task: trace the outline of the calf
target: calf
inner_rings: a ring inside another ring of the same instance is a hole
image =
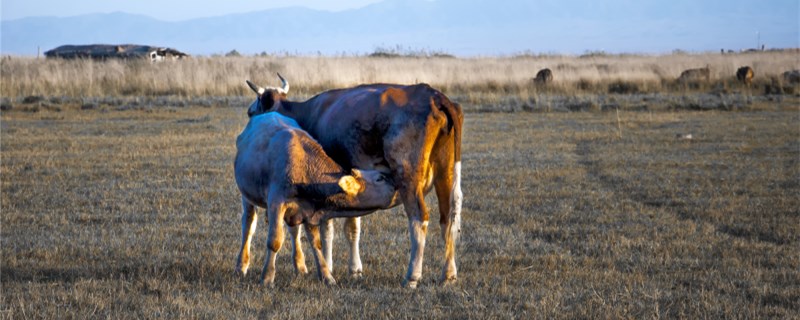
[[[388,206],[393,202],[396,190],[386,175],[377,171],[352,169],[350,176],[324,152],[321,146],[291,119],[273,112],[252,117],[244,130],[237,138],[237,152],[234,164],[235,178],[242,197],[242,244],[236,267],[242,274],[246,274],[250,258],[250,243],[256,227],[255,206],[266,208],[268,219],[267,257],[261,276],[262,284],[272,285],[274,281],[276,255],[284,240],[283,221],[292,227],[303,224],[311,240],[320,279],[329,284],[335,283],[321,251],[319,223],[334,217],[357,217]],[[299,271],[305,268],[302,258],[295,257],[295,264]],[[298,241],[297,228],[293,228],[293,240]]]

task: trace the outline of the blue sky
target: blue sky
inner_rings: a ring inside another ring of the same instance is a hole
[[[379,2],[380,0],[287,0],[228,0],[220,1],[194,0],[65,0],[2,0],[0,8],[2,20],[7,20],[35,16],[55,16],[62,17],[93,13],[106,13],[119,11],[136,14],[141,14],[167,21],[178,21],[196,18],[246,12],[291,6],[302,6],[319,10],[338,11],[362,7],[371,3]]]
[[[196,54],[223,53],[233,49],[246,54],[265,52],[288,52],[300,54],[368,53],[379,47],[397,46],[446,52],[458,55],[499,55],[523,52],[579,54],[588,51],[604,51],[612,53],[663,53],[679,50],[694,52],[729,50],[739,51],[764,45],[768,48],[800,48],[800,0],[456,0],[306,0],[286,1],[227,0],[223,1],[185,0],[1,0],[0,54],[34,55],[42,48],[51,48],[65,44],[110,43],[137,43],[172,46]],[[316,9],[324,12],[300,9],[278,10],[279,14],[265,14],[259,11],[289,6]],[[276,34],[278,24],[290,27]]]

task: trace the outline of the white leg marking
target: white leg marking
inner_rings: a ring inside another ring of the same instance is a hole
[[[421,221],[416,218],[411,218],[409,221],[409,225],[411,245],[411,259],[409,265],[408,274],[406,275],[406,279],[408,287],[413,288],[417,287],[417,282],[421,279],[423,262],[423,258],[425,246],[428,221]]]
[[[461,162],[459,161],[454,164],[454,175],[452,193],[451,197],[452,201],[451,206],[452,214],[451,219],[452,219],[450,231],[454,241],[457,241],[460,233],[461,225],[461,220],[462,202],[463,196],[461,188]]]
[[[360,250],[359,245],[360,241],[361,217],[357,217],[355,218],[347,218],[345,224],[345,233],[350,245],[350,262],[349,266],[352,277],[360,277],[362,272],[362,265],[360,257]]]

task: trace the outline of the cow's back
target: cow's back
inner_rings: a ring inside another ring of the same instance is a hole
[[[384,158],[384,141],[406,129],[422,130],[418,127],[424,124],[431,113],[436,112],[432,106],[436,99],[440,99],[445,96],[426,84],[421,84],[408,86],[388,84],[370,84],[347,89],[328,91],[311,99],[317,114],[304,128],[321,144],[330,157],[346,168],[379,169]]]

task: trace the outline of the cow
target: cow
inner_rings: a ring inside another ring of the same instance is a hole
[[[274,112],[253,116],[236,141],[237,152],[234,164],[235,179],[241,195],[242,207],[242,243],[237,260],[237,271],[246,275],[250,260],[250,243],[256,228],[257,217],[255,207],[266,208],[268,223],[267,256],[261,276],[262,284],[270,285],[274,284],[276,256],[284,239],[283,222],[292,227],[292,235],[295,251],[295,265],[298,271],[304,274],[305,264],[300,247],[298,225],[303,224],[311,240],[319,278],[327,284],[336,284],[321,250],[319,223],[335,217],[363,215],[390,205],[393,201],[396,191],[392,183],[385,174],[372,170],[344,169],[326,155],[321,146],[291,119]]]
[[[708,65],[704,68],[688,69],[682,72],[678,78],[678,81],[683,83],[691,81],[703,81],[708,82],[710,79],[710,69]]]
[[[283,86],[279,88],[263,88],[246,81],[258,97],[247,110],[250,117],[273,110],[292,118],[323,146],[326,152],[344,168],[374,169],[390,173],[398,191],[397,200],[392,206],[403,203],[407,218],[411,243],[409,264],[403,283],[406,287],[415,288],[421,279],[424,251],[429,217],[424,197],[433,187],[438,199],[439,221],[444,242],[444,264],[440,280],[442,284],[451,283],[457,279],[456,254],[456,242],[460,232],[462,200],[461,181],[461,138],[463,115],[460,105],[449,100],[444,94],[428,85],[368,84],[350,88],[325,91],[303,102],[290,101],[287,97],[289,83],[278,74]],[[348,235],[359,234],[358,223],[349,223]],[[351,248],[351,272],[355,271],[353,253]],[[349,238],[352,247],[357,248],[358,241]]]
[[[534,83],[539,84],[547,84],[553,81],[553,77],[552,72],[549,68],[545,68],[538,71],[535,78],[534,79]]]
[[[787,71],[782,74],[783,79],[786,83],[795,84],[800,83],[800,70],[789,70],[791,71]]]
[[[736,75],[737,80],[749,86],[751,85],[753,77],[754,77],[754,70],[749,66],[744,66],[742,67],[741,67],[737,70]]]

